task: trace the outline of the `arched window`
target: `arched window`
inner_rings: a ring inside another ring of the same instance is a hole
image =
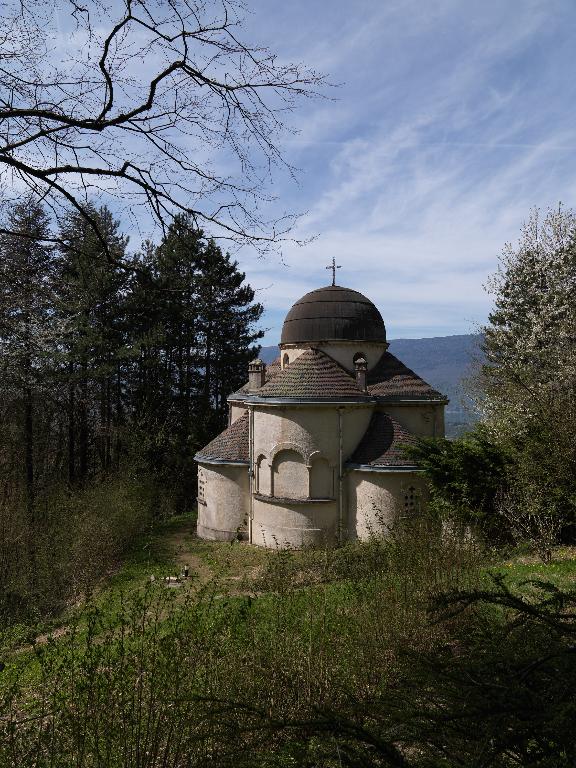
[[[308,469],[302,456],[294,450],[286,449],[278,452],[274,458],[273,465],[273,494],[276,497],[287,498],[306,498],[308,495]]]
[[[310,497],[318,499],[321,498],[331,498],[334,496],[333,481],[333,471],[326,459],[318,456],[313,460],[310,472]]]
[[[285,353],[283,357],[283,369],[287,368],[289,366],[289,362],[290,362],[288,353]]]
[[[366,362],[366,357],[364,353],[360,351],[356,353],[355,353],[353,358],[353,362],[355,366],[358,361]]]
[[[270,469],[265,455],[259,455],[256,465],[256,492],[263,495],[271,495],[271,484]]]

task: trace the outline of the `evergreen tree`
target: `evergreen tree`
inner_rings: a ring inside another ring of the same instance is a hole
[[[208,242],[187,216],[178,216],[157,248],[146,243],[137,263],[128,301],[130,327],[134,333],[138,356],[133,372],[132,400],[135,419],[139,429],[139,443],[146,445],[146,457],[151,466],[180,491],[180,508],[187,508],[195,496],[194,453],[226,425],[226,397],[245,380],[248,361],[259,351],[253,344],[263,333],[254,328],[262,313],[261,305],[253,303],[254,291],[245,282],[245,276],[212,240]]]
[[[36,479],[36,417],[40,392],[45,385],[44,376],[45,364],[53,338],[50,328],[52,313],[52,251],[44,242],[49,234],[49,220],[41,204],[30,197],[13,207],[9,214],[8,228],[15,234],[5,235],[0,239],[0,343],[2,366],[2,393],[5,403],[11,403],[10,410],[16,412],[22,436],[23,475],[29,519],[33,522]]]
[[[204,374],[202,400],[204,416],[205,439],[225,425],[227,408],[226,401],[229,394],[239,388],[246,381],[248,364],[258,353],[259,347],[255,344],[263,335],[263,331],[254,329],[264,311],[262,305],[254,302],[254,290],[245,281],[245,273],[239,272],[237,262],[231,260],[229,255],[223,253],[213,240],[209,240],[203,250],[197,282],[197,304],[199,315],[198,327],[199,333],[199,353]]]
[[[68,475],[70,481],[84,481],[92,468],[91,446],[96,450],[99,470],[108,471],[119,458],[119,427],[123,419],[123,391],[122,368],[126,342],[123,315],[124,294],[127,282],[126,265],[124,261],[127,239],[119,233],[119,224],[108,209],[104,207],[99,209],[91,208],[91,214],[107,244],[107,251],[86,219],[75,211],[69,213],[60,228],[61,241],[58,276],[60,290],[58,313],[67,325],[63,346],[63,378],[67,383]]]

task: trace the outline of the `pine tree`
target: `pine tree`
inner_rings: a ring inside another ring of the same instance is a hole
[[[138,259],[128,301],[130,324],[139,356],[132,374],[132,402],[141,445],[145,445],[148,463],[174,486],[179,488],[180,508],[185,509],[194,497],[195,474],[192,458],[198,448],[222,429],[226,421],[226,397],[245,381],[247,365],[258,349],[253,343],[263,335],[254,328],[262,313],[261,305],[253,303],[254,292],[229,256],[223,254],[214,241],[208,241],[186,216],[178,216],[157,249],[147,243]]]
[[[108,471],[119,459],[118,429],[123,417],[123,394],[122,369],[125,335],[123,316],[124,293],[127,282],[127,272],[124,258],[128,239],[119,233],[119,223],[106,207],[98,209],[91,208],[91,215],[107,243],[108,253],[87,221],[75,211],[70,213],[62,224],[60,234],[62,242],[58,267],[58,278],[60,283],[59,314],[67,323],[67,331],[63,342],[64,356],[62,376],[67,386],[68,453],[68,479],[83,482],[94,467],[90,448],[95,447],[99,470]]]
[[[229,394],[239,388],[246,379],[248,364],[258,353],[259,347],[255,344],[264,334],[255,328],[263,312],[262,304],[254,303],[254,290],[245,281],[245,273],[238,271],[238,263],[231,260],[229,254],[224,254],[213,240],[209,240],[203,250],[197,283],[197,305],[199,313],[199,352],[204,372],[202,405],[205,416],[203,422],[205,439],[225,425],[226,413],[226,400]]]
[[[20,424],[23,450],[23,474],[29,520],[34,522],[34,503],[36,483],[36,417],[39,397],[42,390],[45,364],[53,338],[50,329],[52,313],[52,284],[53,252],[44,242],[49,233],[49,220],[41,204],[30,197],[13,207],[9,214],[9,229],[18,234],[4,235],[0,241],[0,342],[2,365],[2,387],[4,400],[14,404]]]

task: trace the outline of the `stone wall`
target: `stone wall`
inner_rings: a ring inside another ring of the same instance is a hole
[[[230,409],[230,424],[234,423],[238,419],[242,417],[246,412],[246,407],[239,404],[231,403],[229,407]]]
[[[410,403],[405,405],[381,405],[380,408],[389,415],[408,431],[415,435],[423,437],[444,437],[444,406],[425,403],[419,404]]]
[[[254,457],[262,471],[267,464],[272,473],[275,458],[282,451],[295,451],[301,455],[306,465],[311,466],[314,457],[323,457],[331,467],[337,467],[339,457],[338,408],[315,405],[298,407],[294,406],[285,406],[271,407],[257,405],[254,409]],[[351,455],[368,428],[374,405],[369,403],[356,406],[342,406],[343,461],[346,461]],[[302,497],[310,494],[302,492]]]
[[[352,374],[354,370],[354,356],[359,353],[363,354],[368,364],[368,370],[372,369],[378,362],[388,346],[386,343],[364,342],[317,342],[313,346],[331,357]],[[280,345],[281,364],[284,369],[286,355],[290,365],[311,346],[288,345]]]

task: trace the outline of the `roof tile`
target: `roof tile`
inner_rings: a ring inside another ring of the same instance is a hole
[[[207,445],[196,454],[195,459],[199,461],[206,459],[235,462],[249,462],[249,428],[248,413],[245,413],[222,432]]]
[[[386,413],[377,410],[372,416],[369,426],[362,439],[350,459],[348,463],[375,466],[415,466],[414,462],[405,456],[403,450],[404,446],[414,444],[416,438]]]
[[[287,367],[255,393],[259,397],[306,398],[328,399],[337,398],[360,398],[366,395],[356,385],[355,378],[330,357],[316,349],[311,348],[307,350],[298,357]]]
[[[445,399],[446,398],[389,352],[385,352],[378,363],[368,374],[368,392],[373,396],[394,399],[401,398],[431,400]]]

